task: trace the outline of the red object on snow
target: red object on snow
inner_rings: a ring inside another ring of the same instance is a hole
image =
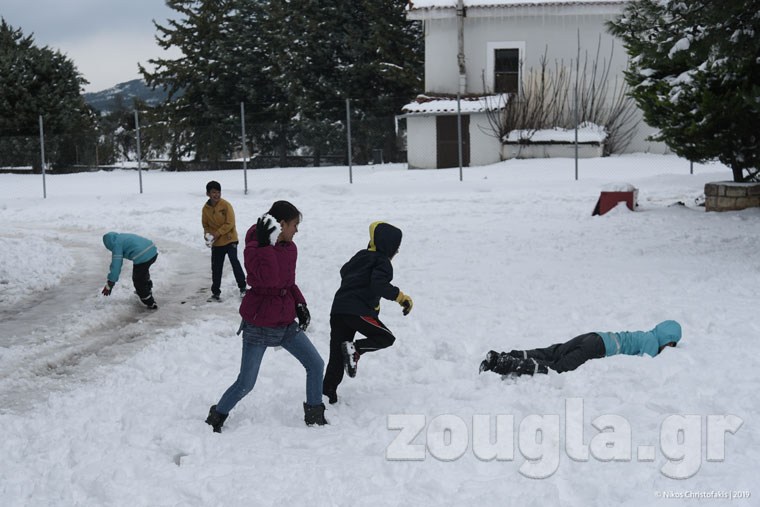
[[[628,208],[632,211],[634,211],[637,204],[637,196],[638,190],[635,189],[630,191],[602,191],[591,216],[598,215],[603,215],[615,207],[619,202],[625,202]]]

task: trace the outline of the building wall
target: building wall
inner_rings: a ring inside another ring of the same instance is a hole
[[[464,42],[466,60],[467,94],[486,94],[491,92],[490,85],[489,44],[514,42],[524,48],[523,72],[540,69],[540,59],[546,54],[550,69],[554,70],[555,65],[574,65],[578,51],[578,36],[580,32],[581,70],[587,54],[589,66],[594,62],[598,50],[600,66],[602,61],[611,61],[610,88],[614,87],[615,76],[622,80],[628,57],[621,42],[606,31],[604,23],[612,18],[613,14],[565,14],[561,15],[541,16],[526,15],[512,18],[498,17],[483,18],[471,17],[465,19]],[[457,22],[455,17],[425,20],[425,91],[429,94],[457,94],[459,85],[457,58]],[[626,152],[667,153],[667,147],[662,143],[651,143],[645,138],[655,131],[641,120],[638,131]]]
[[[436,129],[435,116],[413,116],[407,118],[407,160],[409,168],[436,168]]]
[[[436,115],[407,116],[407,159],[409,168],[437,168],[437,148]],[[470,136],[470,166],[487,165],[501,161],[501,142],[494,136],[489,134],[490,128],[486,114],[470,114],[469,132]]]
[[[483,85],[483,73],[487,70],[488,42],[518,41],[524,43],[525,51],[523,66],[525,71],[538,68],[542,56],[546,54],[552,68],[555,61],[569,64],[577,58],[578,30],[580,30],[581,64],[585,53],[593,60],[599,46],[601,59],[609,60],[610,49],[613,49],[612,72],[621,75],[627,64],[627,54],[619,41],[602,29],[606,20],[611,19],[611,15],[566,15],[545,17],[531,16],[512,18],[466,18],[464,36],[467,77],[467,93],[476,94],[490,93]],[[457,40],[457,25],[456,18],[425,20],[426,37],[425,80],[426,92],[456,94],[458,89]]]
[[[470,118],[470,165],[475,166],[486,165],[495,163],[501,161],[501,141],[493,135],[492,128],[489,124],[487,116],[484,112],[483,114],[472,114]]]

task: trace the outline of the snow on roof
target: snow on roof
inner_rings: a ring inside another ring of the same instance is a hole
[[[407,104],[401,108],[403,112],[409,114],[428,114],[457,113],[457,99],[450,97],[433,97],[425,95],[418,95],[414,102]],[[460,101],[460,111],[464,114],[494,111],[504,108],[508,98],[508,94],[499,94],[497,95],[461,97]]]
[[[464,7],[518,7],[549,6],[567,6],[595,4],[603,5],[607,5],[611,4],[616,5],[623,4],[630,0],[464,0]],[[408,5],[408,10],[437,9],[456,9],[457,4],[457,0],[409,0]]]

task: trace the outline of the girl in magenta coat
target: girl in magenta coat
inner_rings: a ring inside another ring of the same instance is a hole
[[[211,406],[206,422],[211,425],[215,433],[220,431],[231,409],[253,389],[264,353],[268,347],[282,347],[298,359],[306,370],[306,401],[303,405],[306,425],[326,425],[322,395],[324,363],[321,357],[304,332],[309,324],[310,318],[305,299],[295,281],[297,249],[292,237],[298,232],[301,214],[295,206],[286,201],[278,201],[246,232],[244,256],[248,284],[251,288],[246,294],[240,307],[243,346],[240,372],[236,380],[226,391],[216,405]]]

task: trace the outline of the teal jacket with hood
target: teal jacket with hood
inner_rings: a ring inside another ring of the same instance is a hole
[[[654,358],[659,353],[660,346],[661,347],[671,342],[676,343],[681,339],[681,325],[677,322],[672,320],[668,320],[660,323],[650,331],[596,332],[603,340],[606,351],[606,356],[610,356],[619,354],[632,355],[641,355],[646,354]]]
[[[108,276],[108,280],[115,283],[118,281],[122,267],[123,259],[131,260],[134,264],[138,264],[146,262],[153,258],[158,252],[152,241],[134,234],[127,233],[108,232],[103,237],[103,242],[106,248],[113,253]]]

